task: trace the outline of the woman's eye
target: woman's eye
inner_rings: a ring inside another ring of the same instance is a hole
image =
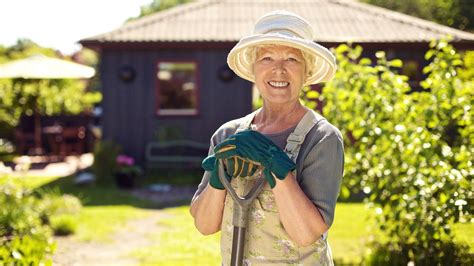
[[[298,62],[298,60],[296,58],[290,57],[286,60],[292,62]]]
[[[265,61],[271,61],[271,57],[266,56],[268,57],[264,57],[260,60]]]

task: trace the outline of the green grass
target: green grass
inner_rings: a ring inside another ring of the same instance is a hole
[[[74,179],[72,176],[60,178],[58,177],[12,177],[2,176],[0,179],[0,184],[9,182],[33,189],[51,190],[60,191],[61,193],[74,195],[81,199],[84,206],[81,211],[78,217],[78,227],[74,237],[82,241],[109,241],[111,236],[125,224],[128,220],[143,217],[149,214],[147,209],[161,207],[159,203],[155,203],[134,197],[129,192],[117,189],[114,185],[106,186],[78,186],[74,184]]]
[[[73,194],[81,198],[84,206],[78,218],[78,228],[74,237],[82,241],[96,241],[101,242],[110,240],[114,233],[131,219],[149,216],[149,209],[163,208],[163,205],[136,198],[126,191],[119,190],[113,186],[94,186],[82,187],[74,185],[72,177],[59,178],[55,177],[24,177],[22,178],[10,178],[14,183],[31,188],[41,187],[43,189],[58,189],[63,193]],[[218,265],[220,261],[220,255],[219,234],[208,236],[202,236],[195,228],[187,206],[168,208],[161,210],[168,217],[159,221],[160,225],[164,230],[160,232],[150,232],[150,238],[154,244],[148,247],[130,251],[130,255],[138,259],[142,265],[188,265],[192,263],[198,265]],[[361,203],[337,203],[335,221],[329,232],[329,242],[331,246],[336,264],[360,264],[364,252],[364,247],[369,231],[368,226],[372,223],[368,218],[369,210]],[[465,224],[455,224],[456,242],[466,242],[470,247],[470,252],[474,254],[474,222]],[[157,182],[167,183],[171,176],[162,176],[143,180],[142,185]],[[173,182],[188,185],[195,182],[181,176]],[[0,177],[0,184],[7,182],[7,177]]]
[[[40,187],[53,181],[59,178],[60,177],[54,176],[50,176],[46,177],[42,176],[23,176],[19,177],[13,176],[8,176],[4,175],[6,176],[0,176],[0,185],[9,182],[24,187],[32,189]]]
[[[165,209],[164,212],[171,217],[159,220],[159,225],[167,230],[151,235],[152,241],[158,244],[149,247],[136,250],[130,254],[138,259],[142,265],[167,265],[171,266],[178,265],[188,265],[192,262],[193,265],[219,265],[221,260],[220,251],[220,233],[209,236],[203,236],[198,232],[194,226],[192,218],[189,213],[189,206],[187,206]]]
[[[364,244],[369,231],[368,225],[370,224],[368,219],[369,211],[363,203],[338,203],[336,205],[335,220],[329,232],[328,241],[331,247],[334,259],[337,264],[356,264],[361,262],[364,251]]]
[[[111,237],[113,236],[115,232],[123,227],[127,221],[133,218],[134,219],[145,217],[150,213],[143,209],[125,205],[118,205],[116,206],[87,206],[83,208],[78,219],[79,226],[74,237],[82,241],[96,241],[103,242],[112,241]]]
[[[148,247],[131,252],[133,256],[139,259],[142,265],[188,265],[191,261],[197,265],[218,265],[220,262],[220,252],[219,233],[211,236],[202,236],[195,228],[187,206],[170,208],[163,211],[171,217],[159,221],[161,226],[167,228],[163,232],[159,232],[152,236],[154,242],[159,243],[159,245]],[[368,211],[363,203],[338,203],[336,213],[337,217],[335,222],[329,233],[329,242],[331,246],[336,263],[341,264],[356,264],[361,262],[363,251],[363,243],[368,232],[366,228]]]

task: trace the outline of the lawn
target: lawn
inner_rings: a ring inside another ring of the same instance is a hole
[[[151,233],[149,237],[155,244],[145,248],[135,249],[131,248],[129,255],[135,257],[144,265],[156,264],[163,265],[187,265],[191,262],[198,265],[218,265],[220,260],[219,235],[205,236],[200,235],[195,228],[187,206],[164,208],[159,204],[135,198],[125,191],[118,190],[114,186],[104,187],[91,186],[87,187],[79,187],[73,184],[72,177],[61,178],[49,177],[28,177],[24,178],[15,178],[14,182],[31,188],[38,187],[45,189],[59,189],[63,192],[78,196],[84,201],[84,206],[79,217],[79,226],[75,237],[80,240],[95,241],[108,241],[115,231],[125,224],[128,220],[149,215],[149,209],[159,209],[166,214],[164,219],[159,221],[161,227],[167,229],[160,232]],[[337,265],[360,264],[364,250],[364,246],[371,222],[368,218],[369,210],[361,203],[337,203],[336,218],[329,234],[329,242],[332,248],[334,258]],[[474,247],[474,223],[468,224],[457,224],[455,228],[457,241],[468,242],[472,254]],[[0,184],[6,181],[6,177],[0,177]]]
[[[169,208],[164,210],[170,217],[160,221],[160,225],[164,226],[168,229],[151,236],[158,245],[148,247],[144,249],[137,250],[131,253],[134,257],[138,258],[143,265],[152,265],[156,264],[163,265],[189,265],[190,260],[197,265],[218,265],[220,261],[219,233],[208,237],[200,235],[194,227],[192,219],[189,214],[189,206],[181,206],[183,207]],[[333,250],[334,258],[338,264],[355,264],[361,261],[361,257],[363,250],[363,243],[366,233],[365,229],[367,210],[362,203],[340,203],[337,207],[337,218],[335,223],[330,232],[329,239],[330,244]]]

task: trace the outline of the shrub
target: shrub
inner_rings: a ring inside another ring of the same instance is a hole
[[[46,236],[46,234],[33,234],[35,235],[13,236],[9,238],[3,237],[3,240],[0,236],[0,259],[1,265],[51,265],[51,255],[55,249],[55,245],[50,237]]]
[[[55,235],[59,235],[62,236],[74,234],[76,232],[77,224],[77,219],[75,216],[68,214],[61,214],[63,215],[52,216],[50,219],[51,226]]]
[[[94,162],[92,166],[92,170],[96,177],[98,183],[103,185],[110,184],[113,180],[114,173],[116,172],[117,168],[116,158],[120,153],[122,149],[120,145],[117,144],[112,141],[101,141],[96,144],[94,148]]]
[[[51,216],[57,215],[68,214],[74,215],[79,213],[82,208],[82,204],[80,200],[76,197],[72,195],[66,194],[61,194],[57,191],[52,192],[44,192],[40,194],[42,194],[41,207],[44,213]]]
[[[52,236],[52,228],[55,233],[63,235],[74,233],[76,228],[76,220],[73,215],[78,214],[82,206],[80,201],[76,197],[69,195],[62,195],[57,191],[33,191],[21,186],[8,182],[0,185],[0,265],[30,265],[51,264],[50,256],[53,252],[55,247]]]
[[[51,229],[42,223],[41,214],[40,201],[33,195],[31,191],[14,185],[10,183],[0,185],[0,249],[0,261],[8,265],[37,265],[51,262],[49,257],[54,250],[54,244],[51,235]]]
[[[367,200],[375,209],[378,231],[384,237],[376,237],[367,263],[405,265],[410,261],[423,265],[432,265],[445,262],[459,263],[465,247],[453,244],[451,227],[461,216],[470,217],[470,207],[464,207],[474,196],[469,188],[473,185],[472,175],[473,135],[474,137],[472,110],[473,92],[472,81],[464,81],[456,76],[462,63],[454,49],[445,42],[433,43],[426,57],[434,62],[424,70],[429,75],[422,85],[427,90],[417,93],[410,93],[407,77],[397,74],[395,69],[403,66],[400,60],[386,60],[384,52],[376,52],[376,65],[369,59],[360,57],[363,48],[344,45],[335,48],[339,69],[334,79],[325,85],[319,99],[325,102],[323,113],[333,123],[340,128],[345,137],[346,161],[342,194],[346,196],[361,190],[369,196]]]

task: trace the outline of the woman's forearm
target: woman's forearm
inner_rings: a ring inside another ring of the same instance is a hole
[[[317,208],[304,193],[291,173],[283,180],[276,180],[276,185],[273,189],[275,199],[283,226],[293,241],[300,246],[307,246],[315,242],[323,234],[328,230],[328,228]]]
[[[225,190],[219,190],[212,187],[209,184],[202,192],[191,204],[190,212],[194,219],[194,223],[196,227],[202,234],[207,235],[215,233],[219,231],[221,226],[224,207],[226,192]]]

